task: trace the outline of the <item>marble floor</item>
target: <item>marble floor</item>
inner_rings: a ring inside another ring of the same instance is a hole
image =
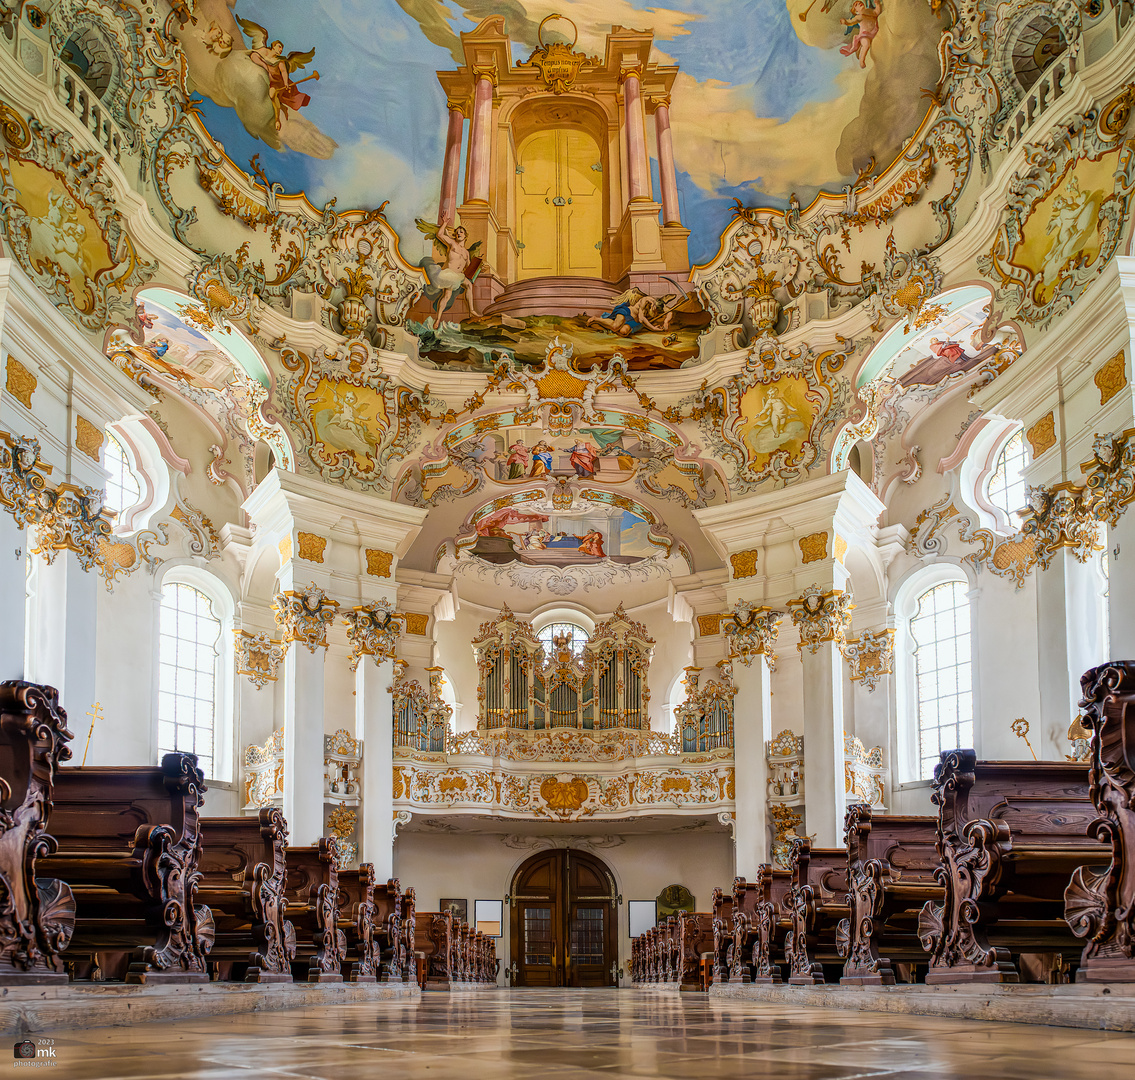
[[[657,995],[628,990],[502,990],[461,994],[429,993],[419,1001],[396,1001],[61,1032],[48,1044],[43,1036],[30,1037],[40,1050],[53,1048],[49,1076],[63,1080],[135,1080],[142,1078],[209,1080],[408,1078],[415,1080],[505,1080],[636,1077],[804,1080],[868,1078],[919,1078],[1104,1080],[1134,1075],[1135,1035],[1075,1029],[821,1010],[708,998],[703,994]]]

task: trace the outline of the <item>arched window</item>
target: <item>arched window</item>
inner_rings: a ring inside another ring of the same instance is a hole
[[[907,622],[912,678],[906,681],[912,698],[909,703],[911,745],[904,757],[914,774],[907,779],[931,779],[941,751],[974,746],[974,725],[970,606],[967,583],[959,580],[946,580],[932,585],[914,597]]]
[[[141,498],[141,487],[131,465],[125,449],[120,441],[108,431],[103,463],[108,475],[106,482],[106,507],[116,513],[121,523],[123,512],[138,504]]]
[[[1001,510],[1012,527],[1016,528],[1019,521],[1016,512],[1024,508],[1026,504],[1026,486],[1024,471],[1028,463],[1028,454],[1024,443],[1023,430],[1018,428],[1006,441],[998,456],[993,470],[987,482],[986,493],[989,503]]]
[[[163,585],[159,621],[158,756],[174,751],[194,753],[206,778],[228,779],[217,770],[218,759],[225,761],[224,747],[218,745],[218,731],[224,697],[220,678],[222,621],[214,609],[214,603],[206,593],[190,584],[173,580]]]
[[[582,626],[573,622],[560,621],[547,624],[538,631],[537,638],[544,646],[544,654],[546,658],[554,656],[553,642],[555,637],[563,636],[568,638],[571,652],[576,658],[581,655],[583,647],[590,637],[589,632]]]

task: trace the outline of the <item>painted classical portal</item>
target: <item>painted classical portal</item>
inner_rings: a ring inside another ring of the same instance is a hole
[[[607,37],[604,57],[588,56],[541,33],[541,44],[526,61],[512,62],[513,47],[502,17],[492,17],[461,37],[466,63],[455,71],[437,73],[450,109],[438,220],[441,225],[459,220],[467,235],[466,247],[481,242],[484,261],[473,284],[474,302],[480,312],[518,316],[547,311],[570,277],[574,282],[572,311],[600,312],[612,296],[634,285],[652,296],[673,292],[674,285],[663,276],[688,273],[687,236],[680,220],[669,124],[669,97],[678,68],[649,63],[654,33],[614,27]],[[653,115],[660,171],[659,202],[652,189],[646,117]],[[466,143],[464,200],[457,204],[462,143]]]

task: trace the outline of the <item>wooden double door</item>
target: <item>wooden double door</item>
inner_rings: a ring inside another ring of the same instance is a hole
[[[617,899],[613,876],[601,860],[582,851],[558,849],[543,852],[527,860],[515,875],[511,896],[511,948],[513,985],[533,987],[601,987],[614,985],[617,968]]]

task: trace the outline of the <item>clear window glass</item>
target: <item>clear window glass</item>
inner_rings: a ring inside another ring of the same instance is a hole
[[[158,758],[171,751],[194,753],[206,777],[214,776],[217,681],[221,620],[214,614],[212,601],[200,590],[186,584],[168,584],[163,587],[160,614],[158,732]]]
[[[1019,521],[1016,512],[1026,506],[1026,486],[1024,470],[1029,461],[1022,430],[1018,429],[1005,443],[997,459],[996,465],[987,483],[987,497],[990,503],[1002,510],[1011,525],[1016,528]]]
[[[123,512],[136,505],[141,499],[141,487],[131,467],[124,448],[116,437],[107,431],[107,441],[103,462],[105,468],[109,474],[106,481],[106,507],[116,513],[120,521]]]
[[[569,640],[569,646],[573,656],[577,657],[581,655],[584,644],[589,640],[589,634],[583,627],[577,624],[566,622],[555,622],[544,627],[537,633],[537,638],[544,646],[544,657],[554,657],[554,638],[558,636],[566,636]]]
[[[973,710],[970,607],[965,583],[953,581],[934,586],[919,597],[916,615],[911,619],[910,630],[915,643],[914,657],[916,690],[918,779],[931,779],[941,751],[973,746]]]

